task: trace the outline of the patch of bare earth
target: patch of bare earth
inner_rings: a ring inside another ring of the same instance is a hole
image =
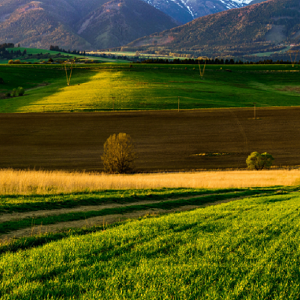
[[[285,87],[284,87],[280,89],[277,90],[279,91],[293,92],[300,93],[300,86],[287,86]]]

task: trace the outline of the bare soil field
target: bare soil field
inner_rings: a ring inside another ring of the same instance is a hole
[[[275,159],[274,164],[279,167],[286,166],[300,165],[300,107],[287,107],[285,108],[261,108],[257,110],[257,119],[253,120],[253,109],[246,108],[193,110],[185,111],[149,111],[97,113],[39,113],[17,114],[0,114],[0,168],[4,168],[57,170],[102,171],[101,156],[105,140],[113,133],[125,132],[131,135],[135,143],[138,156],[136,167],[138,172],[169,171],[208,169],[245,168],[245,160],[252,151],[265,152],[271,153]]]

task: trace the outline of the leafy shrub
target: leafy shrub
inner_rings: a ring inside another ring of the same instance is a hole
[[[11,93],[11,94],[12,97],[16,97],[17,95],[17,90],[18,89],[14,88]]]
[[[24,64],[18,59],[14,60],[16,61],[10,60],[9,59],[8,64]]]
[[[272,164],[274,159],[271,155],[266,152],[261,154],[257,152],[252,152],[248,157],[246,160],[246,163],[249,169],[261,170],[265,168],[265,169],[270,168]]]
[[[5,97],[10,97],[11,96],[10,92],[6,92],[5,95]]]
[[[104,171],[108,173],[113,173],[118,174],[125,173],[129,173],[133,172],[133,160],[137,157],[134,148],[131,137],[125,133],[119,133],[118,135],[114,134],[109,137],[106,141],[104,145],[104,153],[101,157],[104,167]]]
[[[17,95],[19,96],[23,96],[25,92],[24,88],[22,87],[18,87],[17,91]]]

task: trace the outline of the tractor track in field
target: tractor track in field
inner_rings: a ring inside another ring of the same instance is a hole
[[[221,204],[254,196],[253,194],[248,196],[234,197],[226,199],[213,201],[198,205],[184,205],[176,208],[168,209],[149,208],[122,214],[115,214],[93,217],[82,220],[59,222],[54,224],[33,226],[9,232],[9,233],[0,235],[0,240],[5,241],[15,238],[19,238],[48,233],[52,233],[72,228],[90,227],[103,224],[103,228],[108,224],[110,224],[129,219],[136,219],[147,215],[156,214],[163,214],[186,211],[198,208],[202,208],[214,205]],[[113,208],[137,205],[158,203],[161,202],[169,202],[179,200],[185,200],[207,196],[208,195],[198,195],[200,196],[195,196],[169,199],[165,200],[151,201],[146,200],[122,205],[118,204],[112,204],[92,206],[83,206],[75,208],[32,212],[17,214],[10,214],[11,218],[14,218],[21,215],[25,218],[32,217],[37,217],[34,213],[40,212],[38,213],[44,212],[45,213],[38,216],[42,216],[58,215],[72,212],[93,211],[96,207],[100,210],[107,208]],[[1,215],[0,222],[4,222],[4,217]],[[219,195],[217,194],[208,194],[211,195]],[[6,218],[5,221],[9,221]]]
[[[106,204],[78,206],[79,207],[46,210],[42,210],[32,211],[21,213],[15,213],[17,212],[10,213],[0,214],[0,223],[23,219],[27,218],[40,217],[45,217],[59,215],[69,213],[81,212],[98,211],[103,209],[125,207],[137,205],[150,204],[166,202],[170,202],[178,200],[186,200],[208,196],[214,196],[222,194],[227,194],[225,193],[220,193],[218,194],[204,194],[185,197],[168,198],[160,200],[145,200],[127,203],[122,204],[118,203],[110,203]]]

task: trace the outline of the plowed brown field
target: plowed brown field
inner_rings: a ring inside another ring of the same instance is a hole
[[[257,120],[253,120],[253,110],[248,108],[242,109],[212,109],[185,111],[117,112],[113,113],[45,113],[17,114],[0,114],[0,168],[19,168],[56,169],[98,171],[102,170],[101,156],[104,142],[113,133],[125,132],[131,135],[135,143],[137,152],[139,157],[136,162],[137,171],[147,171],[209,169],[244,168],[246,158],[251,151],[270,152],[275,158],[274,164],[278,166],[300,165],[300,106],[292,108],[266,108],[257,110]]]

